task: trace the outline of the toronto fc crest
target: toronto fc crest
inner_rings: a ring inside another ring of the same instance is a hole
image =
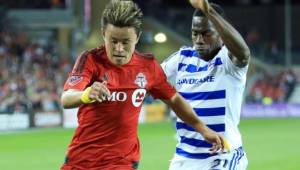
[[[147,81],[145,75],[142,73],[138,73],[136,77],[136,79],[134,83],[136,84],[141,88],[145,88],[147,83]]]

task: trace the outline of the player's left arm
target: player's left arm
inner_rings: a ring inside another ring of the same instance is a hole
[[[190,0],[191,5],[196,8],[198,8],[205,13],[209,20],[211,21],[221,37],[225,45],[228,49],[230,53],[229,52],[229,56],[234,64],[237,66],[241,67],[245,67],[248,63],[250,58],[250,52],[249,48],[244,40],[238,31],[228,22],[213,9],[210,5],[208,1],[209,0]]]

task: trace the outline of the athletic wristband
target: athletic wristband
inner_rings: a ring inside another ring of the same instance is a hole
[[[223,138],[223,141],[224,149],[228,152],[232,151],[230,149],[230,145],[228,141],[226,140],[228,139]]]
[[[82,96],[81,94],[81,98],[80,98],[83,103],[86,104],[92,103],[96,101],[97,100],[93,100],[89,98],[89,94],[91,90],[91,87],[89,87],[84,90]]]

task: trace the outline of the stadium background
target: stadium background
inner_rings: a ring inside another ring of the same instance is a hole
[[[103,9],[108,0],[0,0],[0,170],[17,170],[58,169],[63,161],[65,152],[76,126],[76,110],[63,110],[59,103],[59,98],[62,91],[62,86],[78,54],[83,50],[97,47],[102,41],[100,30],[100,18]],[[237,0],[228,2],[219,0],[213,0],[223,6],[227,15],[227,19],[240,31],[250,47],[253,55],[250,65],[240,128],[244,138],[244,142],[249,161],[249,170],[299,170],[300,150],[298,146],[300,142],[300,88],[299,84],[300,72],[300,21],[300,2],[295,0]],[[145,15],[143,34],[137,48],[143,52],[153,52],[160,62],[181,46],[191,44],[190,37],[190,30],[191,18],[193,10],[185,0],[136,0],[143,10]],[[175,131],[168,115],[168,109],[159,101],[153,101],[149,96],[144,103],[140,119],[139,132],[142,148],[141,170],[166,170],[172,156],[176,142],[174,138]]]

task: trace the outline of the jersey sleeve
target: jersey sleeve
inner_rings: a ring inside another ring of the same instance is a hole
[[[93,78],[94,68],[94,63],[93,63],[91,54],[88,52],[83,52],[82,54],[78,56],[75,64],[71,73],[70,73],[68,78],[64,85],[64,90],[72,89],[79,90],[84,90],[87,86],[91,84],[92,76]]]
[[[167,77],[168,81],[173,85],[175,85],[177,72],[178,68],[179,56],[180,52],[179,51],[174,53],[166,59],[161,63],[161,66],[164,72]]]
[[[176,91],[174,87],[167,81],[167,78],[164,72],[159,63],[155,60],[154,61],[154,78],[153,80],[154,82],[150,90],[150,94],[156,99],[161,99],[165,100],[169,99],[175,95]]]
[[[224,65],[226,72],[227,72],[234,77],[238,79],[244,79],[247,73],[248,67],[249,64],[246,65],[248,66],[243,67],[239,67],[235,65],[232,61],[229,56],[229,52],[227,48],[224,45],[222,48],[222,52],[221,59],[223,63],[224,61]]]

